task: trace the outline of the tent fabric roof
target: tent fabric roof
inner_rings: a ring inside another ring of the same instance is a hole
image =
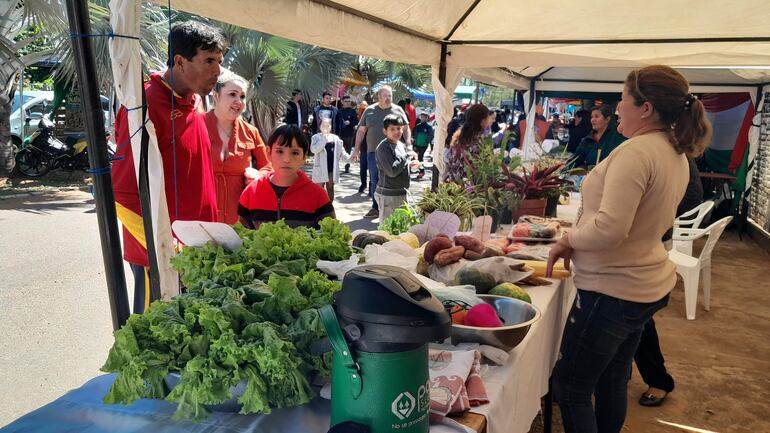
[[[675,66],[770,66],[770,10],[765,0],[736,0],[731,2],[692,0],[647,0],[642,4],[612,0],[594,0],[588,8],[583,2],[562,2],[555,9],[536,2],[511,2],[507,0],[340,0],[219,0],[215,2],[196,0],[174,0],[171,6],[177,9],[327,48],[400,62],[430,65],[438,64],[441,41],[449,44],[448,66],[460,68],[486,68],[505,67],[513,70],[529,67],[632,67],[660,63]],[[165,0],[153,0],[164,5]]]

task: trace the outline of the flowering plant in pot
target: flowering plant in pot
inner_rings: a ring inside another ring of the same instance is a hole
[[[531,215],[544,216],[547,198],[554,194],[559,194],[570,181],[560,178],[561,170],[564,166],[563,161],[550,165],[535,163],[530,170],[523,166],[520,174],[512,172],[504,164],[501,169],[507,178],[505,188],[521,195],[523,199],[520,207],[512,213],[514,222],[522,215]]]

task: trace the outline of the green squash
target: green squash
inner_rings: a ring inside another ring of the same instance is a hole
[[[474,268],[468,267],[460,269],[455,275],[454,280],[454,285],[474,285],[477,294],[486,294],[495,286],[496,282],[495,278],[491,275]]]
[[[528,293],[518,286],[512,283],[506,282],[507,283],[502,283],[492,288],[488,293],[492,295],[503,296],[518,299],[526,302],[531,304],[531,298]]]
[[[386,237],[380,235],[368,233],[363,233],[356,236],[352,243],[352,246],[358,248],[362,249],[371,244],[383,244],[389,241]]]

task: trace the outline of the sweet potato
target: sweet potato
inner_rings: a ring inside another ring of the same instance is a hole
[[[434,263],[439,266],[445,266],[456,262],[460,260],[463,256],[465,252],[465,247],[461,246],[455,246],[447,249],[443,249],[436,254],[433,260]]]
[[[477,251],[470,250],[466,248],[465,252],[463,257],[467,260],[478,260],[482,258],[482,255],[476,252]]]
[[[479,240],[471,236],[465,235],[459,235],[454,237],[454,241],[455,245],[462,245],[467,250],[473,251],[479,254],[482,254],[484,250],[484,244]]]
[[[454,245],[451,239],[447,238],[449,237],[439,235],[429,241],[425,247],[424,252],[424,256],[425,260],[428,264],[432,264],[437,253],[445,249],[452,248]]]

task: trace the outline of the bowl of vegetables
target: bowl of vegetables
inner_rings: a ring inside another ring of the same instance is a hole
[[[454,312],[451,339],[453,344],[468,342],[484,344],[507,350],[515,348],[526,336],[532,324],[539,320],[541,313],[535,306],[525,301],[509,297],[493,295],[476,295],[484,302],[473,307],[466,312],[461,325],[454,317],[458,312]]]

